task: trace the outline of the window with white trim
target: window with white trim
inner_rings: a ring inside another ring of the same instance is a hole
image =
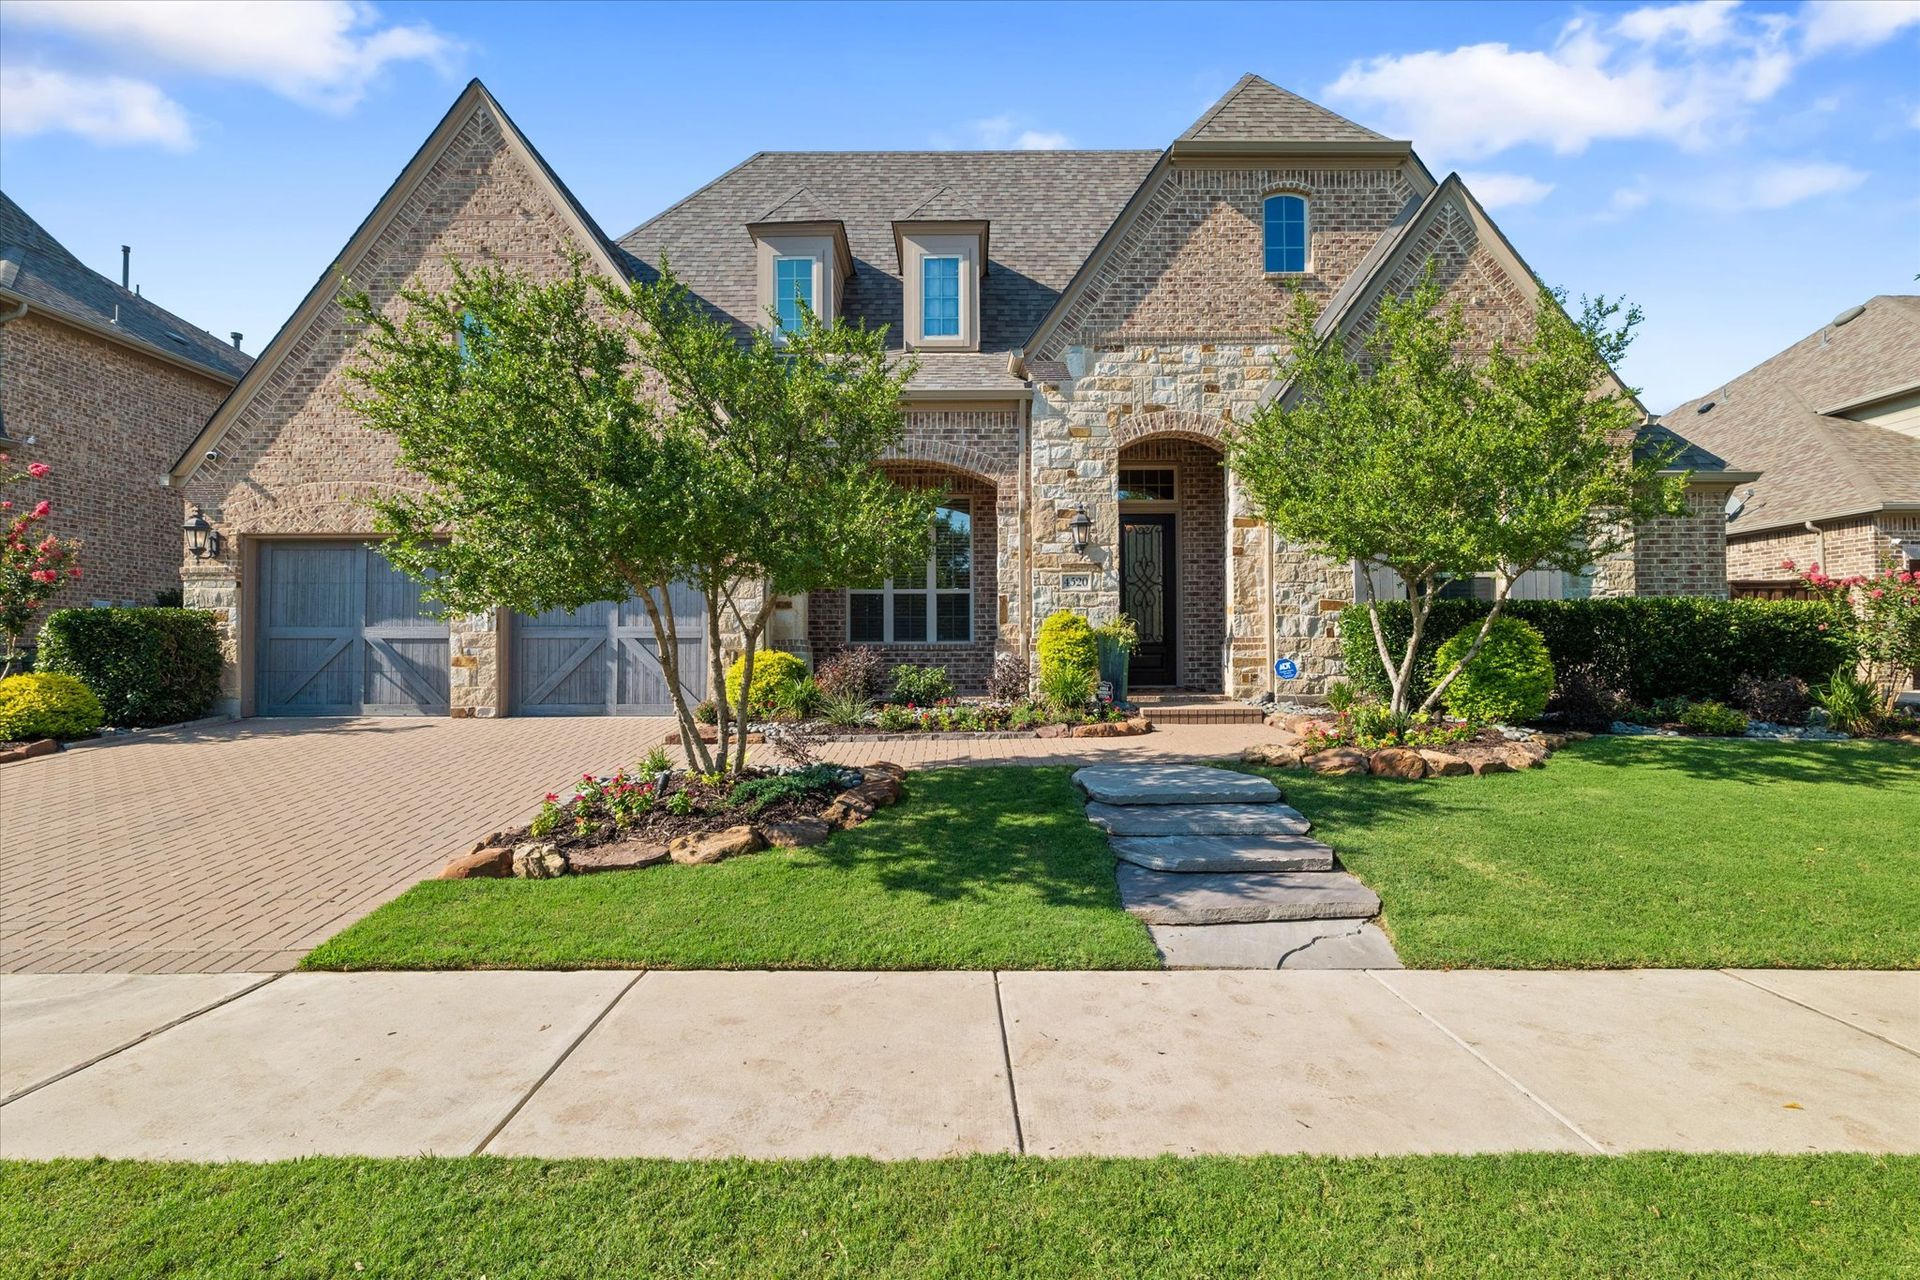
[[[1265,271],[1269,273],[1298,273],[1307,270],[1307,201],[1304,196],[1286,193],[1267,196],[1264,202]]]
[[[931,531],[930,556],[903,564],[879,585],[848,590],[848,638],[854,643],[966,643],[972,639],[972,541],[970,500],[952,498],[937,508]]]
[[[781,333],[797,332],[802,326],[804,311],[816,309],[814,294],[815,260],[811,257],[776,257],[773,264],[775,309]]]
[[[960,284],[961,258],[957,256],[929,256],[922,260],[922,338],[958,337],[961,333],[960,312]]]

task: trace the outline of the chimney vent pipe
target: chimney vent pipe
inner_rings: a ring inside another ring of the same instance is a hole
[[[242,347],[243,334],[241,331],[231,331],[230,335],[234,349],[238,350]]]
[[[121,248],[122,254],[122,286],[123,290],[130,288],[130,262],[131,246],[123,244]]]

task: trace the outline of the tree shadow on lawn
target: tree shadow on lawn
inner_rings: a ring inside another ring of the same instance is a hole
[[[1035,902],[1050,906],[1119,910],[1113,856],[1104,837],[1085,817],[1082,799],[1070,784],[1068,767],[1011,767],[947,769],[909,774],[903,803],[807,852],[827,866],[870,876],[887,891],[914,894],[933,902],[1004,901],[1011,886],[1025,891]]]
[[[1833,742],[1777,741],[1757,739],[1674,738],[1637,736],[1602,736],[1567,748],[1583,763],[1608,768],[1682,773],[1694,779],[1756,785],[1772,783],[1817,783],[1851,787],[1920,786],[1920,748],[1900,742],[1863,740]]]

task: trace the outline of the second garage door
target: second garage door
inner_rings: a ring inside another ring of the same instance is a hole
[[[447,622],[435,617],[420,585],[391,566],[372,545],[360,542],[266,542],[260,549],[255,704],[259,715],[446,714],[449,703],[449,643]]]
[[[621,602],[604,602],[573,611],[553,610],[537,615],[515,615],[512,621],[512,663],[513,711],[525,715],[671,715],[673,710],[653,631],[643,603],[636,599]],[[690,587],[677,585],[669,592],[679,641],[678,654],[684,694],[691,703],[707,697],[707,654],[702,596]]]

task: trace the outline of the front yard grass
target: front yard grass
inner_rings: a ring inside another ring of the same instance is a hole
[[[1587,1277],[1853,1277],[1911,1275],[1920,1270],[1920,1242],[1908,1217],[1920,1184],[1920,1158],[1850,1156],[1641,1155],[1618,1157],[1539,1155],[1349,1159],[1289,1157],[1126,1160],[983,1157],[925,1162],[543,1161],[528,1159],[316,1159],[267,1165],[63,1161],[0,1165],[0,1274],[41,1277],[463,1276],[505,1280],[552,1276],[913,1277],[1520,1276]]]
[[[1920,750],[1902,743],[1776,743],[1764,741],[1601,737],[1557,753],[1546,768],[1517,774],[1404,782],[1266,770],[1347,866],[1382,896],[1384,923],[1406,965],[1433,968],[1701,967],[1920,968]]]
[[[709,866],[674,866],[547,880],[425,881],[323,944],[304,961],[308,969],[381,969],[650,967],[700,969],[1125,969],[1159,966],[1145,928],[1119,908],[1112,852],[1088,822],[1065,768],[950,768],[911,774],[904,802],[815,848],[770,851]]]

